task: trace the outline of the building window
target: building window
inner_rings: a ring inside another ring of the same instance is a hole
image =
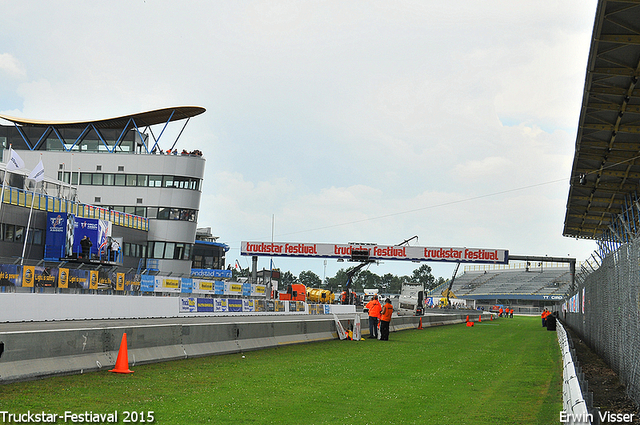
[[[116,174],[115,177],[115,185],[118,186],[124,186],[125,184],[125,175],[121,174]]]
[[[80,184],[83,185],[91,185],[92,181],[92,174],[90,173],[80,173]]]
[[[93,173],[92,178],[92,185],[103,185],[103,174],[101,173]]]
[[[118,172],[123,172],[125,171],[125,167],[123,166],[118,166]]]

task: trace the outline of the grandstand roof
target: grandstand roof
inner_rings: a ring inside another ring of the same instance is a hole
[[[51,126],[59,128],[70,127],[84,127],[88,125],[92,125],[100,129],[122,129],[126,127],[132,128],[135,124],[139,126],[150,126],[189,118],[201,114],[205,112],[205,108],[194,106],[180,106],[160,109],[117,117],[90,121],[52,121],[28,119],[18,118],[4,115],[0,115],[1,118],[19,125],[39,127],[47,127]]]
[[[637,200],[636,193],[640,182],[640,88],[637,84],[640,73],[640,0],[627,0],[621,1],[599,0],[592,37],[572,171],[563,234],[570,237],[600,239],[616,216]]]

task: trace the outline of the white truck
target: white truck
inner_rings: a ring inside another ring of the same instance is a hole
[[[424,314],[424,301],[425,303],[424,294],[424,288],[422,284],[418,283],[404,283],[399,298],[399,303],[397,313],[401,316],[420,316]]]

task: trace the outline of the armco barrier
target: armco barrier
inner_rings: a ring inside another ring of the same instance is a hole
[[[591,424],[589,413],[586,402],[585,402],[576,372],[574,362],[571,354],[566,331],[560,322],[557,322],[557,335],[562,355],[563,369],[563,412],[566,418],[571,418],[567,422],[574,424]]]
[[[115,365],[122,334],[127,333],[129,363],[132,368],[140,364],[254,350],[290,344],[336,339],[337,334],[333,317],[317,315],[298,315],[275,320],[266,316],[238,316],[224,322],[211,318],[200,320],[196,318],[177,318],[171,323],[146,324],[140,325],[132,321],[124,321],[116,326],[104,327],[93,321],[71,322],[59,330],[42,322],[41,330],[21,331],[0,331],[0,343],[3,350],[0,356],[0,383],[4,383],[39,378],[54,375],[81,373],[111,368]],[[464,314],[451,313],[422,316],[423,327],[464,322]],[[391,327],[393,331],[418,328],[420,317],[393,317]],[[355,314],[340,315],[340,319],[345,329],[354,322]],[[368,318],[363,314],[362,321],[363,334],[368,334]]]

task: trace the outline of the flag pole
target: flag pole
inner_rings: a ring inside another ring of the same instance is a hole
[[[36,189],[38,182],[43,181],[44,179],[44,168],[42,164],[42,159],[38,164],[31,172],[27,178],[27,183],[29,179],[34,181],[34,187],[32,193],[32,199],[28,221],[24,239],[23,248],[20,265],[23,266],[24,258],[26,250],[26,246],[28,238],[30,224],[32,216],[33,207],[36,195]]]
[[[37,183],[38,182],[34,182],[34,189],[32,193],[32,200],[30,210],[27,227],[26,230],[24,240],[22,253],[20,265],[22,269],[26,248],[27,241],[28,239],[29,229],[32,216],[33,207],[36,194],[35,191]]]
[[[7,160],[7,162],[3,176],[2,186],[2,190],[0,193],[0,212],[2,207],[2,206],[4,198],[5,185],[6,181],[6,176],[8,172],[8,166],[9,160]],[[9,154],[9,158],[11,158],[12,146],[12,144],[10,144]]]

